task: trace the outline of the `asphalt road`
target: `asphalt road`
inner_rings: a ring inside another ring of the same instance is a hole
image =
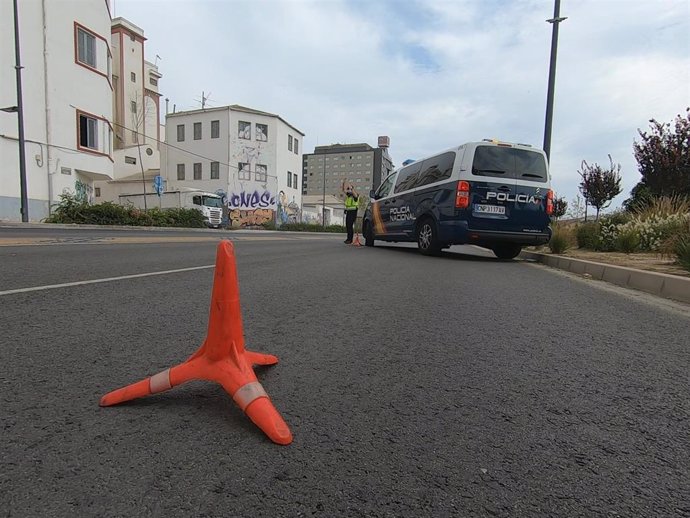
[[[473,248],[455,247],[438,258],[423,257],[402,244],[359,249],[342,245],[342,237],[259,233],[235,235],[247,348],[279,355],[281,363],[258,372],[259,379],[295,435],[292,446],[275,446],[242,413],[219,386],[199,381],[117,407],[99,408],[102,394],[160,371],[187,358],[205,338],[213,268],[20,293],[0,294],[0,417],[0,516],[436,516],[690,516],[690,310],[521,261],[500,262]],[[167,242],[159,234],[62,231],[49,235],[9,229],[0,231],[0,245],[22,241],[22,246],[0,246],[0,291],[211,265],[219,233],[169,233]]]

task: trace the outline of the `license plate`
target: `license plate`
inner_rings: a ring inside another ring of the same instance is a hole
[[[505,215],[505,206],[489,205],[474,205],[474,210],[476,213],[487,214],[496,214]]]

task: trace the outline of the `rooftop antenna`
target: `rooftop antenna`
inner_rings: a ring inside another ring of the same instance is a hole
[[[201,99],[195,99],[195,102],[197,102],[201,104],[201,108],[202,110],[206,108],[206,104],[211,100],[210,97],[211,93],[209,92],[207,96],[203,90],[202,92]]]
[[[158,67],[157,66],[157,62],[162,59],[157,53],[155,57],[154,66]]]

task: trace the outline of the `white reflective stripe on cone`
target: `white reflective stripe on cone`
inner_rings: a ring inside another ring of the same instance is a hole
[[[268,396],[261,384],[257,381],[255,382],[251,382],[239,388],[232,396],[237,405],[244,411],[249,405],[252,402],[256,399],[262,397],[268,397]]]
[[[170,369],[166,369],[166,370],[154,375],[150,377],[150,390],[152,394],[154,394],[168,390],[172,388],[170,381]]]

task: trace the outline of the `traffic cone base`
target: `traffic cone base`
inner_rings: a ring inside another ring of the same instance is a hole
[[[110,406],[138,398],[159,393],[191,380],[207,380],[219,383],[248,417],[275,443],[285,445],[292,443],[292,435],[289,428],[276,409],[262,386],[257,379],[253,369],[253,365],[273,365],[279,362],[277,356],[245,350],[239,300],[239,291],[233,245],[229,240],[223,240],[218,244],[207,338],[199,349],[186,361],[145,379],[106,394],[100,400],[100,406]]]

